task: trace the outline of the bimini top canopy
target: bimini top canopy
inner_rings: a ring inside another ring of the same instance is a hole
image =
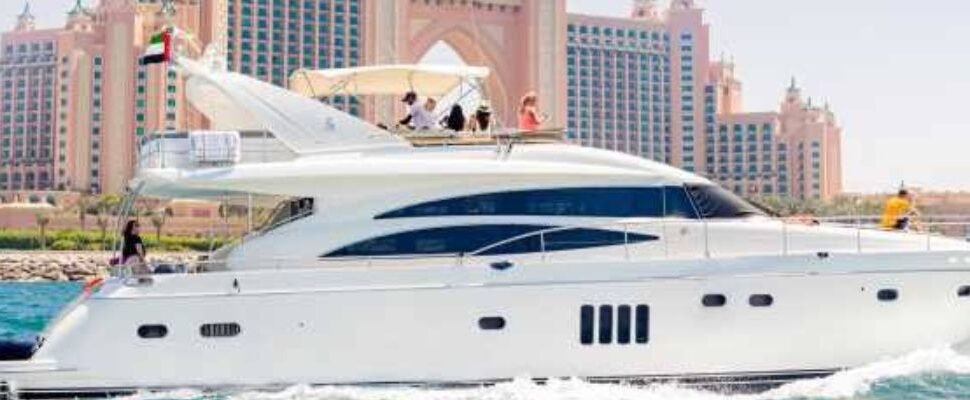
[[[275,137],[297,154],[303,154],[385,147],[400,147],[409,146],[406,141],[362,120],[308,97],[268,83],[236,73],[215,70],[198,62],[180,57],[177,60],[179,67],[187,73],[186,92],[189,102],[210,120],[213,129],[232,130],[264,130],[272,132]]]
[[[447,94],[463,82],[477,82],[490,75],[487,67],[440,65],[381,65],[374,66],[321,70],[297,70],[290,76],[289,83],[290,90],[312,97],[323,97],[341,93],[357,95],[398,95],[413,91],[423,96],[442,96]]]

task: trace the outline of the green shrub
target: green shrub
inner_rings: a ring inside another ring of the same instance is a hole
[[[53,242],[50,247],[52,250],[61,251],[74,250],[78,250],[82,247],[76,242],[71,240],[60,239]]]
[[[109,233],[102,245],[100,232],[96,229],[85,231],[74,229],[48,231],[47,236],[52,248],[56,250],[104,250],[110,248],[114,242],[114,236]],[[211,248],[218,248],[229,242],[224,237],[216,238],[210,243],[209,237],[162,235],[161,240],[157,240],[154,234],[142,235],[143,241],[149,251],[160,252],[195,251],[206,252]],[[34,250],[40,248],[40,239],[38,230],[22,229],[0,230],[0,249],[13,250]],[[58,248],[56,242],[63,242],[59,245],[71,248]]]

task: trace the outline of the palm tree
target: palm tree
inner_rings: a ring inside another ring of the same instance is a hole
[[[86,217],[88,213],[90,204],[89,197],[89,193],[85,191],[86,192],[81,192],[76,204],[78,214],[77,214],[79,221],[81,231],[86,231]]]
[[[40,230],[40,241],[41,249],[46,249],[46,242],[47,241],[46,234],[46,227],[50,224],[51,220],[50,216],[46,214],[38,211],[35,215],[35,221],[38,226]]]
[[[156,233],[156,238],[158,242],[161,242],[162,229],[166,221],[166,217],[167,215],[165,211],[158,211],[156,210],[149,215],[150,221],[155,229]]]
[[[94,213],[96,225],[100,228],[100,241],[102,250],[106,248],[107,231],[110,220],[109,216],[105,207],[101,206],[97,206]]]

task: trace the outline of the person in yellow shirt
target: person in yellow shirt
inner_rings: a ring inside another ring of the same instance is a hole
[[[896,196],[891,197],[886,201],[880,225],[883,229],[901,230],[905,230],[909,228],[911,216],[916,214],[916,211],[912,204],[912,197],[906,189],[901,189]]]

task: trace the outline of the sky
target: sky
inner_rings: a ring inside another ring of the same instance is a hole
[[[846,190],[857,192],[891,191],[903,180],[907,185],[940,190],[970,190],[970,23],[970,1],[964,0],[753,0],[699,0],[711,28],[712,58],[724,54],[734,59],[744,87],[744,104],[748,111],[776,110],[791,76],[795,76],[804,94],[819,104],[828,100],[843,128],[843,173]],[[569,12],[626,17],[633,0],[567,0]],[[75,0],[30,0],[40,27],[61,24],[64,13]],[[0,28],[8,29],[24,5],[21,0],[0,0]]]

